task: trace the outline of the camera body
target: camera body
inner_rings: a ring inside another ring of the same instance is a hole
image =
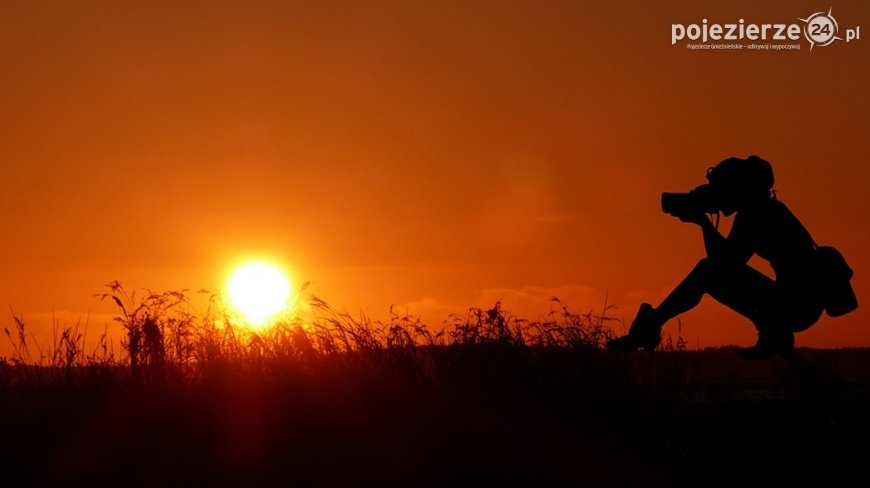
[[[720,202],[717,193],[710,184],[703,184],[687,192],[677,193],[662,192],[661,203],[663,212],[677,217],[687,215],[703,213],[717,213],[721,208]]]
[[[733,157],[726,159],[707,169],[706,176],[707,182],[685,193],[663,193],[661,203],[663,212],[679,218],[723,212],[727,215],[734,213],[738,202],[764,197],[769,198],[774,184],[773,172],[770,163],[755,155],[744,159]]]

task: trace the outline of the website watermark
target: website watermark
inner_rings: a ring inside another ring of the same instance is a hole
[[[806,42],[810,51],[815,47],[827,47],[838,41],[847,44],[860,40],[860,25],[842,28],[833,15],[831,7],[827,12],[820,11],[803,18],[796,18],[797,22],[759,23],[747,22],[743,17],[732,23],[714,23],[705,18],[699,23],[685,24],[671,24],[671,45],[682,43],[690,50],[780,51],[788,51],[801,50]]]

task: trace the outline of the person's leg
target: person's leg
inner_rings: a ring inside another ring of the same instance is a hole
[[[777,355],[790,356],[794,349],[794,334],[791,328],[794,324],[789,323],[788,294],[785,288],[759,271],[745,264],[736,264],[707,259],[700,261],[696,267],[655,310],[662,324],[668,320],[696,306],[705,293],[753,322],[758,332],[758,341],[754,346],[742,349],[737,353],[744,359],[767,359]]]
[[[692,309],[699,304],[704,294],[708,294],[721,303],[753,321],[759,319],[759,314],[775,300],[777,286],[773,280],[757,270],[745,264],[727,263],[704,257],[689,274],[662,302],[655,310],[662,325],[669,320]]]
[[[765,314],[765,310],[771,310],[777,294],[777,287],[775,282],[764,274],[745,264],[729,263],[706,258],[701,260],[689,274],[665,299],[659,306],[654,308],[648,304],[642,304],[637,316],[632,323],[628,335],[610,341],[607,347],[613,350],[628,351],[636,350],[641,347],[650,351],[658,344],[661,334],[660,329],[669,320],[697,306],[706,294],[753,321],[758,329],[776,330],[772,314]]]
[[[809,328],[818,322],[824,310],[824,306],[819,299],[812,284],[790,281],[783,281],[777,280],[778,300],[770,313],[782,317],[788,329],[794,332],[800,332]]]

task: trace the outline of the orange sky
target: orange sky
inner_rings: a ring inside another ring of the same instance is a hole
[[[672,22],[790,22],[831,6],[841,28],[870,23],[870,4],[861,1],[764,3],[628,2],[586,5],[579,2],[277,2],[80,2],[0,2],[0,281],[0,300],[43,331],[53,312],[63,326],[91,314],[90,327],[101,328],[111,307],[92,298],[111,279],[154,290],[220,288],[229,265],[248,255],[272,256],[292,268],[295,282],[312,281],[312,292],[337,306],[381,316],[393,304],[438,323],[448,314],[503,299],[506,307],[527,316],[549,311],[548,297],[556,295],[578,310],[601,309],[605,296],[619,307],[613,314],[629,322],[642,299],[658,303],[704,253],[699,230],[660,213],[659,193],[686,190],[703,182],[705,168],[726,157],[758,154],[774,163],[778,193],[819,241],[840,247],[855,269],[854,287],[864,307],[841,319],[826,318],[798,338],[799,346],[870,346],[870,259],[866,252],[870,142],[867,136],[870,29],[860,41],[792,52],[697,52],[669,43]],[[755,339],[752,324],[709,300],[682,318],[683,333],[692,345],[751,344]],[[11,327],[13,315],[4,307],[0,325]]]

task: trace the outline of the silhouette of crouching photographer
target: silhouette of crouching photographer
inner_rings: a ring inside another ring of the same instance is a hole
[[[657,307],[642,303],[627,335],[608,341],[607,348],[616,351],[654,350],[660,342],[662,326],[671,319],[697,306],[706,294],[751,320],[757,329],[758,339],[754,346],[740,349],[737,354],[744,359],[766,359],[778,356],[790,357],[794,351],[794,333],[805,330],[816,323],[825,310],[832,316],[842,315],[857,308],[857,301],[849,283],[852,273],[838,251],[826,246],[817,246],[809,232],[773,192],[774,177],[770,162],[754,155],[744,159],[733,157],[724,160],[707,171],[708,182],[686,193],[664,193],[661,198],[663,211],[689,223],[700,226],[707,254]],[[708,215],[719,213],[729,216],[736,213],[731,230],[727,237],[723,236]],[[754,253],[769,261],[775,275],[774,280],[746,264]]]

